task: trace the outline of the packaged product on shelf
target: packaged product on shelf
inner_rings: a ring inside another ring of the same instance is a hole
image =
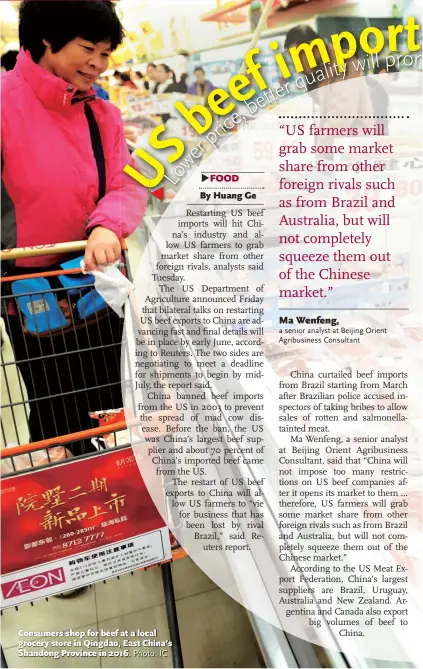
[[[144,116],[138,115],[125,122],[124,123],[124,131],[125,137],[131,141],[135,144],[140,136],[150,131],[157,126],[157,122],[148,116]]]
[[[127,429],[121,429],[115,432],[110,432],[105,434],[99,438],[94,438],[91,440],[94,446],[99,450],[112,448],[131,444],[133,442],[134,436],[139,436],[133,428]],[[97,420],[100,427],[121,422],[126,420],[125,411],[128,415],[128,410],[122,408],[118,409],[113,409],[90,412],[89,415],[92,419]]]
[[[278,377],[287,377],[291,380],[291,372],[309,372],[306,359],[293,357],[292,358],[272,361],[272,365]]]

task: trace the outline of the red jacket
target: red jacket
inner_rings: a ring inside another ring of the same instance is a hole
[[[120,237],[129,236],[142,221],[147,201],[147,191],[136,181],[124,173],[122,168],[132,161],[126,145],[119,109],[108,102],[95,98],[94,90],[83,96],[63,80],[35,64],[28,53],[22,50],[18,57],[16,67],[1,77],[2,93],[2,248],[35,246],[84,239],[89,228],[100,225],[112,230]],[[96,205],[99,195],[99,179],[83,102],[90,104],[100,131],[106,167],[106,194]],[[19,266],[47,266],[57,263],[60,258],[43,256],[19,261]]]

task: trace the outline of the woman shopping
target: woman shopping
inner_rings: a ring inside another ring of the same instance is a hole
[[[201,67],[196,67],[194,71],[195,81],[188,89],[189,94],[195,95],[207,98],[209,93],[216,89],[212,82],[206,79],[204,69]]]
[[[93,86],[98,77],[107,69],[110,55],[123,40],[123,29],[110,0],[66,0],[50,1],[24,0],[20,7],[19,36],[21,49],[14,69],[2,76],[2,248],[39,246],[87,239],[84,261],[88,270],[117,261],[121,254],[120,239],[131,234],[142,221],[147,199],[147,191],[122,171],[131,160],[126,144],[119,109],[96,96]],[[4,321],[31,401],[30,431],[32,441],[95,427],[88,412],[121,407],[120,350],[122,322],[114,313],[59,336],[31,336],[23,326],[22,313],[9,308]],[[65,258],[48,255],[20,259],[2,268],[2,274],[29,274],[57,269]],[[72,452],[87,448],[87,442],[81,442]]]
[[[346,60],[344,70],[336,67],[336,59],[332,45],[324,41],[331,67],[326,70],[316,43],[322,39],[310,26],[305,24],[293,27],[286,34],[284,47],[285,51],[303,45],[314,45],[313,51],[316,67],[311,67],[304,51],[301,52],[300,59],[303,70],[306,88],[319,108],[322,119],[322,126],[341,126],[345,125],[344,117],[355,117],[352,123],[358,126],[366,125],[364,119],[374,114],[370,91],[363,76],[363,72],[357,64],[357,59],[353,57]],[[349,83],[334,89],[329,88],[331,84],[340,83],[345,81]]]

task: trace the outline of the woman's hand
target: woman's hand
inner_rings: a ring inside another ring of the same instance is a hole
[[[88,239],[84,260],[87,271],[94,271],[98,265],[105,265],[110,264],[120,259],[121,253],[121,247],[119,239],[115,233],[105,227],[99,226],[93,229]]]

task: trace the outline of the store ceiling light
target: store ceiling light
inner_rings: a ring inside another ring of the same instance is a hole
[[[17,22],[17,13],[10,1],[0,1],[0,21],[6,23],[12,23]]]

